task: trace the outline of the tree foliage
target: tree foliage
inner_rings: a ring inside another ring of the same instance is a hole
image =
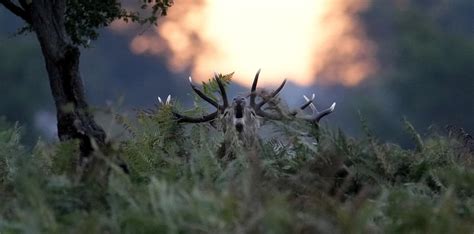
[[[109,26],[114,20],[122,20],[128,23],[137,23],[141,25],[149,24],[156,25],[159,16],[164,16],[168,13],[168,8],[173,5],[173,0],[140,0],[138,6],[124,7],[122,1],[114,0],[95,1],[91,0],[66,0],[65,24],[67,33],[74,44],[86,47],[90,46],[90,42],[98,38],[100,29]],[[19,34],[34,31],[30,23],[19,30]],[[25,10],[28,10],[30,6],[26,1],[20,1]]]
[[[113,0],[96,1],[90,0],[67,0],[66,21],[66,29],[68,34],[74,43],[80,45],[89,45],[88,41],[97,39],[98,35],[98,29],[108,26],[115,20],[125,20],[123,21],[144,24],[156,24],[158,17],[166,15],[168,8],[172,6],[173,0],[152,0],[154,1],[144,0],[140,1],[140,6],[138,10],[129,10],[123,7],[121,1]]]

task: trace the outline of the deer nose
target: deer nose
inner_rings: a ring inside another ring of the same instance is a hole
[[[242,132],[243,128],[243,124],[241,123],[237,123],[235,126],[237,131],[240,132]]]

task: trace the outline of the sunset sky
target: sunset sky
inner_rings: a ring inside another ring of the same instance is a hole
[[[261,67],[262,71],[261,85],[275,85],[285,78],[299,85],[320,84],[342,84],[348,86],[356,85],[362,80],[367,78],[377,69],[374,57],[375,47],[365,34],[364,30],[356,16],[367,7],[367,1],[323,0],[308,1],[302,0],[287,1],[281,0],[246,0],[236,1],[186,0],[175,2],[168,15],[159,22],[159,26],[133,38],[130,43],[130,49],[137,54],[150,54],[160,56],[166,56],[171,70],[181,72],[189,70],[194,80],[208,80],[214,72],[224,73],[235,72],[235,81],[244,86],[249,86],[256,71]],[[128,28],[124,23],[117,22],[111,29],[120,31]]]

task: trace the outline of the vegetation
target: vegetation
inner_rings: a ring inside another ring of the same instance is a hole
[[[337,233],[472,233],[474,229],[474,152],[468,147],[473,138],[451,126],[449,135],[434,131],[429,136],[420,136],[409,122],[405,123],[408,136],[412,138],[416,147],[412,149],[404,149],[395,144],[379,142],[370,130],[366,121],[361,121],[366,136],[359,139],[348,138],[343,132],[314,127],[302,122],[267,122],[266,126],[277,134],[262,136],[259,150],[235,147],[235,160],[219,158],[218,149],[224,135],[210,124],[178,125],[171,117],[170,105],[164,105],[154,112],[141,112],[135,124],[121,115],[115,118],[127,132],[127,137],[108,141],[107,148],[97,148],[93,156],[102,160],[101,165],[90,171],[92,180],[82,180],[76,162],[79,156],[76,140],[49,145],[39,141],[32,152],[27,152],[20,142],[21,127],[0,123],[0,233],[62,233],[66,232],[89,233]],[[128,166],[127,173],[119,166],[123,159]],[[196,107],[189,114],[196,114],[203,109]]]
[[[0,5],[13,14],[24,21],[26,25],[20,32],[31,31],[35,33],[41,49],[56,110],[57,126],[57,134],[60,141],[78,140],[82,158],[78,163],[84,165],[94,150],[91,141],[101,148],[104,146],[106,137],[104,130],[96,122],[90,111],[89,105],[86,99],[84,87],[79,67],[80,61],[80,46],[88,46],[90,40],[97,39],[99,29],[107,26],[117,19],[143,24],[156,24],[158,16],[166,15],[168,9],[173,3],[167,0],[161,1],[139,1],[142,12],[148,12],[148,16],[143,16],[140,12],[128,10],[123,7],[120,1],[110,0],[98,2],[94,1],[79,1],[75,0],[67,1],[32,1],[22,0],[16,1],[0,0]],[[95,164],[94,157],[89,164]],[[84,171],[84,175],[91,174]],[[92,169],[97,166],[91,165]]]

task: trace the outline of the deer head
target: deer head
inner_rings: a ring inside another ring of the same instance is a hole
[[[305,102],[302,106],[290,111],[282,109],[278,107],[280,102],[278,95],[286,83],[286,80],[276,89],[269,93],[264,90],[257,89],[260,70],[256,74],[249,95],[236,97],[229,103],[225,88],[219,76],[215,74],[214,78],[218,85],[222,104],[205,94],[192,83],[191,76],[189,79],[191,87],[198,96],[216,108],[215,111],[209,114],[197,117],[186,116],[173,111],[173,114],[178,123],[199,123],[217,120],[221,120],[225,135],[236,136],[241,140],[249,143],[254,142],[257,135],[257,131],[261,124],[261,119],[280,120],[295,118],[303,119],[311,123],[316,124],[325,116],[333,112],[336,104],[335,102],[328,108],[321,111],[318,111],[314,104],[314,93],[311,98],[304,96]],[[305,114],[304,111],[308,106],[312,110],[311,114]],[[163,104],[160,97],[159,101]],[[169,99],[165,103],[169,103]]]

